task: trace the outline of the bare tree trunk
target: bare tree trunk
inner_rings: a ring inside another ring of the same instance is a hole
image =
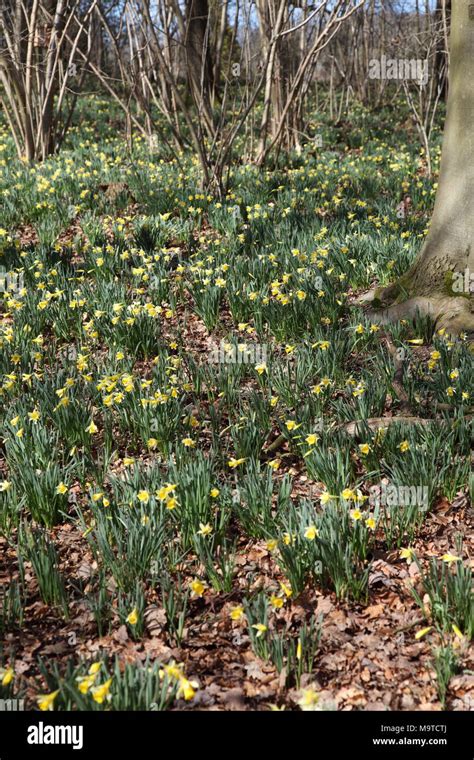
[[[208,0],[186,0],[186,36],[185,43],[187,76],[190,92],[197,106],[208,135],[212,138],[214,134],[214,126],[211,103],[213,88],[213,71],[210,47],[210,31],[209,8]]]
[[[439,184],[429,232],[421,252],[408,272],[397,283],[369,294],[374,306],[390,306],[378,315],[380,320],[386,321],[414,315],[417,311],[430,315],[441,326],[454,333],[465,332],[474,340],[474,309],[472,288],[474,277],[474,132],[465,126],[474,124],[474,13],[470,0],[456,0],[453,4],[450,43],[450,82]]]

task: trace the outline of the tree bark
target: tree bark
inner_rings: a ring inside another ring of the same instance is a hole
[[[190,91],[198,109],[209,137],[214,137],[214,127],[211,104],[213,85],[213,72],[210,45],[210,33],[209,4],[208,0],[187,0],[186,7],[186,19],[187,23],[185,45],[187,74]]]

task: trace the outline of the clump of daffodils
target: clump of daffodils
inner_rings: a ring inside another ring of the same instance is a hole
[[[177,692],[177,697],[182,698],[186,701],[190,701],[194,698],[196,691],[199,687],[199,684],[195,681],[188,680],[184,674],[184,668],[183,664],[179,664],[172,661],[159,670],[160,679],[163,679],[166,675],[172,682],[176,682],[178,687]]]
[[[78,690],[83,694],[90,693],[94,701],[99,704],[103,704],[104,701],[111,701],[110,689],[112,684],[112,678],[107,679],[103,684],[97,684],[97,681],[100,677],[100,673],[102,666],[102,662],[96,662],[91,665],[86,676],[78,677],[76,680],[78,684]]]

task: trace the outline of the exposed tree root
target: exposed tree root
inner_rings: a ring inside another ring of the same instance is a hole
[[[363,434],[368,427],[372,431],[385,428],[394,423],[413,425],[419,424],[425,426],[432,423],[434,419],[408,416],[396,416],[392,417],[387,417],[360,419],[349,423],[345,423],[340,426],[349,435],[357,437]]]
[[[371,431],[386,428],[390,425],[396,423],[411,425],[420,425],[427,426],[434,422],[450,424],[452,421],[445,418],[426,418],[407,416],[396,416],[392,417],[387,417],[360,419],[349,423],[345,423],[340,426],[347,434],[356,437],[363,436],[368,427]],[[473,415],[466,415],[463,419],[468,420],[473,419]]]
[[[398,423],[398,424],[427,426],[435,422],[449,424],[453,421],[439,416],[429,418],[424,418],[416,416],[395,416],[389,417],[367,418],[341,424],[336,426],[335,430],[343,430],[350,436],[357,438],[364,437],[365,433],[367,429],[374,431],[387,428],[392,424]],[[266,448],[262,449],[262,456],[266,457],[282,447],[286,440],[285,436],[280,434],[271,445]],[[474,419],[474,414],[468,414],[463,416],[465,420],[470,420]]]
[[[469,341],[474,341],[474,306],[471,298],[465,297],[450,297],[441,295],[425,296],[415,296],[403,301],[388,305],[389,300],[398,296],[399,288],[394,285],[387,288],[373,290],[363,295],[359,300],[360,304],[369,306],[367,313],[371,321],[384,325],[400,321],[402,319],[413,320],[417,317],[430,317],[437,329],[445,329],[448,334],[455,335],[465,333]],[[381,304],[383,308],[378,308]]]
[[[271,444],[262,450],[262,455],[266,455],[270,454],[280,448],[284,444],[287,439],[283,434],[280,434]]]

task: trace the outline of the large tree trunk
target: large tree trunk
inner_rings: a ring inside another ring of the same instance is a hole
[[[209,137],[214,137],[214,125],[211,105],[213,85],[213,72],[210,45],[210,31],[209,4],[208,0],[187,0],[186,7],[186,18],[187,24],[185,46],[187,73],[189,88]]]
[[[391,306],[379,314],[379,321],[392,321],[418,313],[429,314],[441,326],[453,333],[465,332],[474,338],[474,307],[473,303],[474,263],[474,5],[472,0],[453,0],[451,24],[449,90],[439,183],[429,232],[422,250],[409,271],[390,287],[378,289],[371,294],[372,306],[376,308]]]

